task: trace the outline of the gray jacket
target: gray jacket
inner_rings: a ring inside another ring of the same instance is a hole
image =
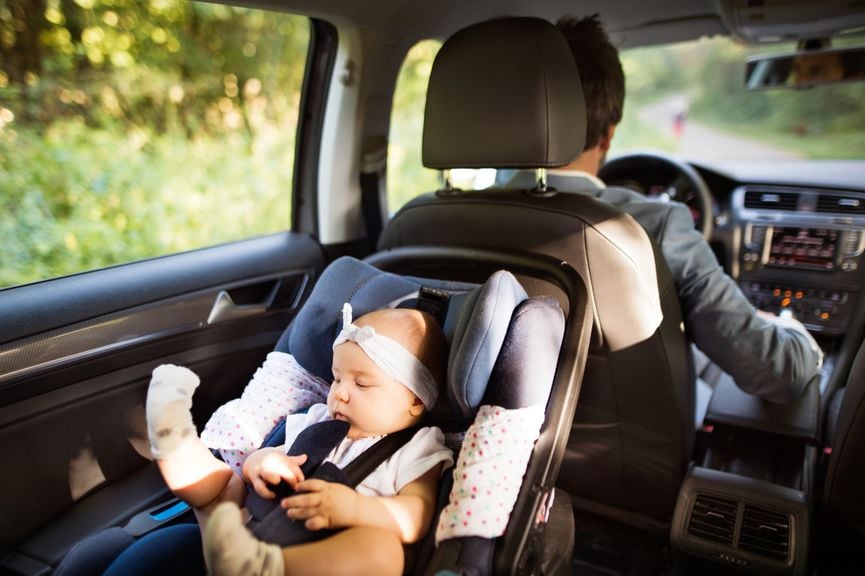
[[[713,361],[732,377],[742,390],[774,402],[785,402],[799,395],[819,371],[818,354],[811,347],[808,337],[797,330],[776,324],[759,316],[733,279],[724,272],[708,244],[694,226],[690,210],[682,203],[653,201],[630,189],[601,187],[603,183],[588,174],[555,172],[549,174],[549,185],[561,191],[591,195],[632,216],[658,243],[675,280],[689,338]],[[534,174],[520,171],[506,186],[510,187],[533,186]]]

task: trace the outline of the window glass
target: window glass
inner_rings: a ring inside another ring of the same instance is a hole
[[[758,54],[793,52],[796,46],[792,43],[750,47],[726,37],[712,37],[688,42],[624,50],[621,54],[627,85],[624,119],[617,129],[610,154],[614,156],[635,149],[656,148],[681,155],[691,160],[716,161],[761,161],[813,159],[861,159],[865,153],[865,82],[834,83],[803,89],[794,86],[751,91],[745,89],[746,58]],[[862,43],[862,37],[832,42],[835,47]]]
[[[309,40],[309,20],[296,16],[180,0],[25,0],[0,5],[0,228],[4,246],[0,262],[0,288],[289,229],[294,148],[300,92]]]
[[[423,193],[435,190],[440,187],[441,177],[439,171],[423,168],[421,156],[423,123],[426,93],[433,61],[442,43],[434,40],[426,40],[418,43],[410,49],[401,68],[396,85],[391,116],[387,164],[387,195],[389,212],[393,213],[410,200]]]

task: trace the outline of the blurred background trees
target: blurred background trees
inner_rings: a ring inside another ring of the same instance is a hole
[[[0,211],[0,234],[6,248],[0,258],[0,287],[176,252],[289,228],[291,178],[299,98],[309,39],[308,21],[302,17],[180,0],[0,0]]]
[[[641,108],[655,105],[667,98],[687,102],[687,122],[697,122],[707,127],[746,139],[772,145],[803,158],[865,159],[865,82],[831,84],[809,88],[789,88],[748,91],[744,89],[745,65],[748,56],[759,53],[794,52],[795,44],[791,43],[749,47],[725,37],[715,37],[666,46],[646,47],[623,51],[621,57],[626,76],[627,92],[625,107],[626,117],[616,135],[626,147],[650,145],[645,124],[649,117],[639,112]],[[689,150],[678,150],[676,140],[670,138],[669,130],[656,130],[657,147],[686,154]],[[860,37],[837,42],[838,46],[864,43]],[[652,123],[665,128],[672,123],[666,118]]]
[[[309,21],[297,16],[180,0],[0,0],[0,240],[0,288],[220,243],[289,228],[293,161],[299,99],[309,40]],[[792,45],[749,48],[724,37],[672,45],[631,49],[620,53],[627,78],[625,117],[614,138],[614,154],[634,148],[657,148],[694,156],[693,139],[681,138],[671,111],[681,108],[686,128],[696,126],[771,145],[802,158],[863,158],[865,141],[865,83],[815,87],[811,89],[746,92],[743,87],[745,59],[751,52],[792,50]],[[388,179],[389,207],[392,212],[413,196],[439,187],[440,173],[422,168],[421,152],[424,100],[433,59],[442,43],[426,39],[410,50],[397,81],[389,138]],[[722,151],[710,143],[704,155],[718,160]],[[469,187],[483,180],[468,175],[458,185]]]

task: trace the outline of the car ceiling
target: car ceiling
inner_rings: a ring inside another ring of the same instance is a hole
[[[404,34],[418,38],[444,38],[461,28],[473,23],[501,16],[537,16],[553,21],[565,15],[582,16],[598,13],[616,43],[621,46],[636,46],[661,42],[682,41],[706,35],[727,34],[719,9],[719,0],[658,0],[634,1],[594,0],[323,0],[229,0],[228,3],[270,8],[322,18],[338,25],[345,24],[356,28]]]

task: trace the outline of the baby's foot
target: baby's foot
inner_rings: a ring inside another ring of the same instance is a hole
[[[216,576],[254,575],[261,576],[281,576],[285,573],[282,552],[279,546],[258,540],[244,527],[240,510],[234,503],[225,502],[215,508],[206,526],[204,538],[204,552],[209,574]]]
[[[146,405],[146,415],[148,426],[148,434],[154,458],[164,458],[172,454],[186,440],[192,437],[197,437],[191,414],[192,396],[199,383],[199,378],[187,368],[168,364],[161,365],[154,370],[147,394]]]

